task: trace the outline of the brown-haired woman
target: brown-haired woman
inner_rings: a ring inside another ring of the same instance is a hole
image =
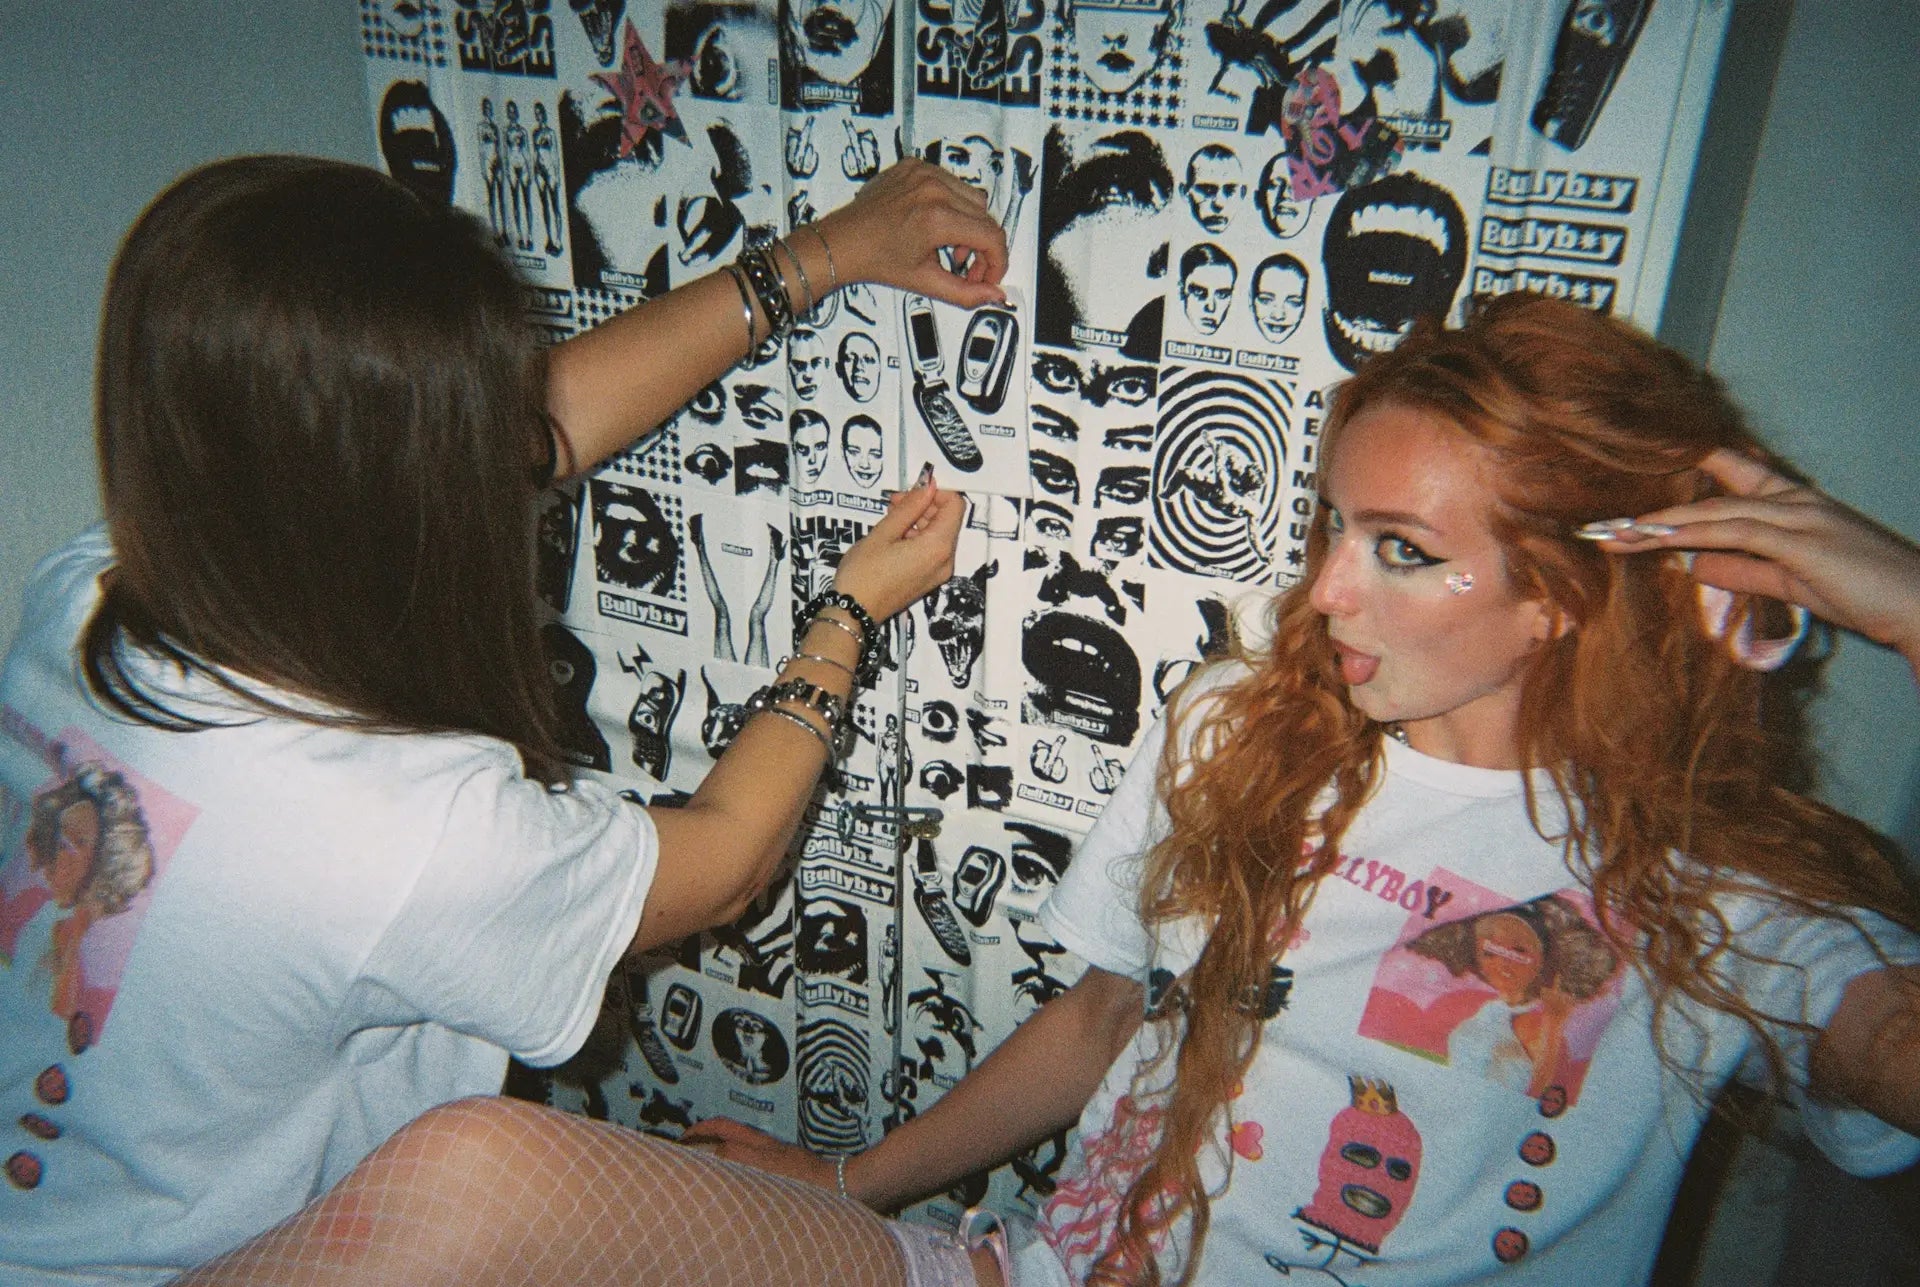
[[[1011,1277],[1031,1284],[1316,1281],[1368,1284],[1644,1282],[1705,1106],[1730,1077],[1751,1076],[1800,1107],[1809,1134],[1839,1163],[1867,1175],[1920,1160],[1920,912],[1866,827],[1781,785],[1782,752],[1761,721],[1788,614],[1754,592],[1809,606],[1920,663],[1920,548],[1779,473],[1714,380],[1630,326],[1542,298],[1489,301],[1456,331],[1427,325],[1339,388],[1320,447],[1320,496],[1304,581],[1275,601],[1271,638],[1194,680],[1144,746],[1042,916],[1090,968],[934,1106],[839,1168],[729,1121],[702,1123],[689,1134],[723,1156],[831,1186],[884,1210],[935,1192],[1077,1121],[1080,1135]],[[1517,1038],[1527,1075],[1509,1077],[1487,1054],[1500,1037]],[[1479,1016],[1482,1039],[1452,1040]]]
[[[619,957],[734,918],[773,877],[844,720],[856,670],[875,659],[877,624],[948,578],[965,502],[922,478],[843,556],[832,591],[809,605],[777,681],[685,808],[647,810],[566,769],[534,601],[534,512],[542,483],[585,470],[643,435],[832,289],[854,282],[888,283],[969,306],[1000,298],[1005,239],[973,189],[918,161],[878,175],[848,207],[544,353],[524,322],[524,287],[480,224],[362,167],[299,157],[248,157],[211,164],[181,177],[140,216],[117,256],[106,297],[98,374],[98,443],[106,524],[45,561],[27,591],[23,628],[0,673],[0,1078],[8,1184],[0,1185],[0,1279],[156,1282],[239,1244],[298,1210],[406,1123],[441,1103],[497,1092],[510,1054],[547,1065],[580,1048]],[[119,896],[104,897],[102,855],[141,859]],[[943,249],[961,253],[965,276],[941,268]]]

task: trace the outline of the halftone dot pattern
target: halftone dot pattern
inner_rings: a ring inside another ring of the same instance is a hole
[[[440,13],[430,6],[423,6],[422,27],[417,35],[405,36],[393,29],[386,19],[381,0],[360,0],[360,13],[363,50],[367,56],[442,68],[447,65],[445,28]]]
[[[574,291],[576,324],[583,330],[591,329],[634,306],[644,298],[640,292],[609,290],[577,286]]]
[[[677,484],[682,481],[682,453],[680,436],[672,421],[657,432],[641,439],[600,466],[602,473],[628,481]]]
[[[964,1253],[916,1255],[911,1270],[900,1239],[879,1216],[822,1188],[758,1171],[614,1125],[511,1099],[474,1099],[435,1108],[398,1133],[326,1195],[280,1226],[176,1281],[176,1287],[393,1287],[547,1287],[639,1287],[650,1284],[700,1284],[704,1287],[940,1287],[973,1282]]]
[[[1104,125],[1160,128],[1180,125],[1183,40],[1177,31],[1168,32],[1165,45],[1152,70],[1127,92],[1113,95],[1097,88],[1082,74],[1070,24],[1057,20],[1051,28],[1046,69],[1046,110],[1049,118],[1086,121]]]

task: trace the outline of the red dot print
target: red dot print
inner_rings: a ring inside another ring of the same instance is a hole
[[[1494,1254],[1498,1260],[1505,1264],[1514,1263],[1526,1255],[1530,1247],[1529,1239],[1522,1231],[1509,1227],[1497,1231],[1493,1239],[1492,1246]]]
[[[1543,1132],[1533,1132],[1524,1138],[1519,1147],[1519,1156],[1531,1166],[1544,1166],[1553,1162],[1557,1151],[1556,1146],[1551,1136]]]
[[[1543,1197],[1542,1191],[1538,1185],[1526,1180],[1516,1180],[1509,1185],[1505,1192],[1505,1201],[1510,1208],[1524,1212],[1530,1212],[1536,1210],[1542,1205]]]
[[[25,1113],[18,1120],[21,1127],[39,1139],[47,1141],[59,1138],[61,1131],[57,1124],[44,1116],[36,1113]]]
[[[30,1190],[37,1187],[42,1178],[43,1166],[39,1158],[30,1152],[20,1151],[10,1156],[4,1165],[8,1179],[16,1187],[23,1190]]]
[[[35,1092],[40,1101],[49,1105],[60,1105],[66,1102],[70,1094],[70,1088],[67,1076],[61,1066],[53,1065],[44,1070],[35,1080]]]

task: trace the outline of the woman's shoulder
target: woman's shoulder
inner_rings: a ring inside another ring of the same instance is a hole
[[[41,559],[29,576],[22,593],[22,630],[37,626],[49,626],[71,617],[85,617],[98,593],[98,579],[115,561],[111,542],[104,524],[97,524],[86,529]]]

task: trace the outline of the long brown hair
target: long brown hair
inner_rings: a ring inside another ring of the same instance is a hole
[[[84,671],[96,696],[122,714],[156,726],[189,731],[209,721],[180,713],[137,678],[130,648],[211,678],[257,709],[288,710],[265,686],[298,697],[301,718],[380,731],[463,731],[494,735],[517,746],[530,773],[552,781],[562,773],[534,604],[533,482],[541,451],[544,365],[522,318],[522,283],[471,215],[427,203],[368,168],[313,158],[264,156],[224,160],[190,172],[159,196],[130,230],[111,271],[103,315],[95,402],[103,501],[116,560],[83,637]]]
[[[1424,323],[1394,351],[1372,359],[1336,391],[1322,440],[1322,468],[1348,420],[1383,403],[1427,413],[1458,429],[1490,453],[1498,506],[1491,519],[1519,593],[1556,609],[1568,628],[1534,652],[1523,673],[1518,751],[1524,768],[1546,771],[1565,813],[1527,795],[1536,829],[1564,845],[1570,871],[1592,893],[1604,927],[1653,994],[1657,1049],[1669,1007],[1680,998],[1740,1017],[1755,1030],[1779,1086],[1786,1063],[1763,1019],[1807,1030],[1794,1016],[1761,1016],[1714,968],[1744,954],[1714,900],[1738,892],[1773,898],[1801,913],[1848,918],[1848,908],[1871,909],[1913,927],[1920,917],[1871,829],[1783,786],[1793,756],[1761,717],[1768,679],[1742,666],[1702,628],[1694,582],[1663,555],[1610,556],[1570,536],[1575,526],[1716,494],[1719,486],[1697,466],[1715,448],[1732,448],[1781,465],[1757,443],[1716,379],[1630,326],[1560,302],[1517,294],[1486,303],[1457,331]],[[1185,985],[1184,1036],[1162,1043],[1174,1061],[1174,1085],[1157,1151],[1122,1203],[1117,1239],[1094,1281],[1160,1280],[1151,1241],[1186,1214],[1193,1220],[1181,1282],[1190,1277],[1206,1235],[1210,1208],[1196,1162],[1255,1052],[1261,1017],[1234,1002],[1257,988],[1297,928],[1320,880],[1339,865],[1338,844],[1381,772],[1381,729],[1352,707],[1339,680],[1324,621],[1307,596],[1329,544],[1323,514],[1310,527],[1305,579],[1274,602],[1272,640],[1259,654],[1239,653],[1251,674],[1175,711],[1159,775],[1171,832],[1148,858],[1142,912],[1149,924],[1197,916],[1212,932]],[[1734,623],[1761,605],[1742,599]]]

